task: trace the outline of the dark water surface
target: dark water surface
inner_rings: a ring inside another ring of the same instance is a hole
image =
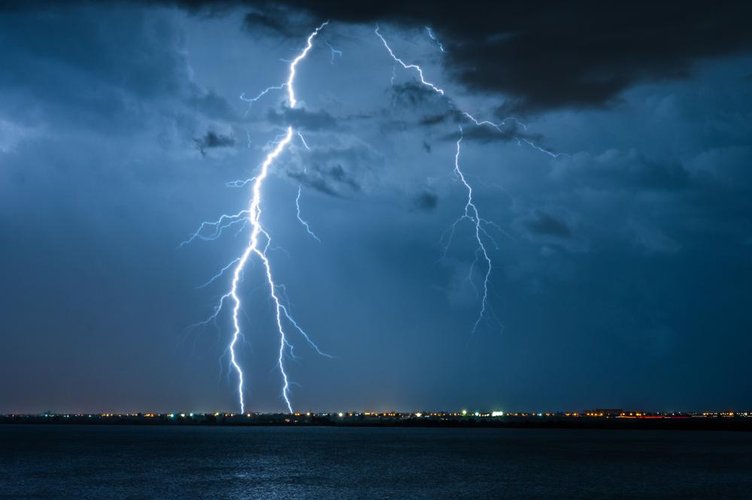
[[[752,433],[618,430],[364,428],[64,426],[44,425],[0,425],[0,496],[69,497],[242,497],[246,498],[357,497],[514,497],[671,496],[752,498]]]

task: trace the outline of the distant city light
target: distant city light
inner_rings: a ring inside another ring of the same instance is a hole
[[[492,411],[491,416],[494,417],[502,417],[504,416],[504,412],[502,411]]]

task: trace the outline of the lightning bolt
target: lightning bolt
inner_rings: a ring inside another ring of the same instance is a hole
[[[477,329],[486,312],[488,296],[488,284],[492,269],[492,263],[481,235],[486,233],[481,224],[485,221],[480,216],[477,208],[473,200],[473,190],[471,186],[467,181],[463,172],[460,167],[461,144],[464,136],[462,127],[460,125],[459,129],[460,135],[456,143],[456,151],[454,161],[454,172],[467,191],[467,199],[464,208],[464,213],[455,221],[454,226],[462,220],[467,219],[474,225],[474,234],[478,250],[481,253],[486,265],[485,272],[483,279],[483,289],[480,312],[473,326],[472,332],[474,333]]]
[[[428,26],[426,26],[425,29],[429,38],[436,43],[437,46],[442,53],[446,52],[445,51],[444,47],[438,39],[433,32],[433,30]]]
[[[226,214],[221,215],[217,220],[208,222],[202,222],[198,229],[187,239],[179,244],[179,249],[198,239],[205,241],[210,241],[218,239],[223,233],[227,229],[232,226],[239,224],[247,224],[248,210],[242,210],[236,213],[228,215]],[[206,229],[212,230],[209,234],[205,234]],[[245,181],[234,181],[233,187],[239,182]]]
[[[488,309],[488,286],[493,266],[487,249],[482,236],[485,236],[493,241],[488,234],[482,224],[491,222],[481,218],[473,199],[473,190],[460,166],[461,145],[464,135],[464,131],[460,125],[459,129],[460,135],[456,143],[456,150],[454,162],[454,172],[467,191],[468,195],[463,214],[452,224],[450,237],[445,249],[445,254],[450,244],[456,227],[462,220],[468,220],[473,224],[475,241],[477,245],[475,259],[471,266],[468,278],[472,284],[472,274],[480,253],[485,263],[485,271],[483,275],[481,303],[480,312],[473,325],[472,331],[474,334]],[[432,83],[426,80],[422,68],[418,65],[406,63],[396,55],[386,40],[381,34],[377,25],[375,31],[376,36],[380,39],[392,59],[406,70],[415,70],[422,84],[442,96],[446,95],[444,90]],[[464,112],[460,113],[478,126],[490,126],[501,133],[504,122],[499,123],[477,120],[471,113]],[[425,27],[430,38],[438,43],[429,27]],[[439,48],[443,53],[443,47],[439,42]],[[515,120],[513,117],[507,120]]]
[[[415,70],[422,84],[441,96],[445,96],[445,91],[433,83],[426,80],[422,68],[418,65],[406,63],[396,55],[391,47],[381,33],[378,26],[376,26],[374,32],[380,40],[393,60],[406,70]],[[480,120],[468,112],[460,109],[460,114],[465,117],[477,126],[487,126],[494,129],[500,133],[504,133],[503,127],[509,122],[513,122],[519,125],[526,131],[528,126],[518,119],[513,117],[506,118],[500,122],[494,122],[487,120]],[[517,139],[518,144],[524,142],[532,148],[537,150],[554,158],[558,158],[562,154],[553,152],[538,145],[526,138]],[[430,38],[438,43],[441,52],[445,52],[442,45],[438,41],[429,27],[425,27]],[[393,72],[391,81],[393,85],[395,76]]]
[[[340,59],[343,55],[343,53],[341,50],[337,49],[330,44],[328,42],[327,45],[329,47],[330,51],[330,63],[333,65],[335,61],[335,57],[340,57]]]
[[[377,25],[374,32],[381,40],[384,46],[392,58],[392,59],[406,70],[414,70],[418,73],[421,83],[425,86],[430,88],[435,92],[441,95],[444,95],[444,90],[438,87],[425,79],[422,68],[418,65],[405,63],[403,60],[396,56],[384,37],[381,34]]]
[[[303,225],[307,233],[313,238],[320,243],[321,241],[319,238],[311,229],[308,222],[302,218],[300,204],[300,200],[302,188],[299,184],[295,202],[296,206],[297,216],[298,221]]]
[[[465,133],[460,125],[460,135],[456,145],[456,149],[454,165],[454,173],[467,190],[468,196],[463,214],[452,224],[449,240],[445,248],[445,254],[450,244],[457,224],[466,219],[473,223],[475,240],[477,246],[474,260],[469,271],[468,280],[473,283],[471,275],[480,255],[485,263],[485,272],[483,276],[483,288],[480,312],[471,330],[475,332],[489,308],[488,299],[488,284],[493,267],[483,237],[491,241],[498,248],[495,242],[483,225],[490,226],[500,230],[498,225],[481,217],[473,200],[473,190],[460,166],[461,144]],[[426,79],[423,70],[419,65],[407,63],[397,56],[380,31],[377,25],[374,32],[381,41],[391,58],[404,69],[415,71],[422,85],[430,89],[437,94],[446,97],[443,89]],[[509,117],[499,122],[478,119],[467,111],[455,109],[454,104],[450,99],[450,106],[475,126],[492,128],[501,134],[505,133],[504,127],[511,122],[519,126],[524,130],[528,128],[526,124],[514,117]],[[524,143],[533,149],[554,158],[558,158],[561,154],[542,147],[526,137],[515,137],[518,145]],[[430,27],[425,26],[428,37],[435,42],[441,52],[445,52],[444,47],[436,37]],[[395,76],[393,67],[391,82],[394,83]]]
[[[264,159],[254,177],[227,183],[231,187],[241,187],[251,184],[250,197],[248,208],[231,215],[222,215],[215,221],[202,223],[196,232],[181,245],[187,244],[197,239],[216,239],[229,227],[238,224],[248,225],[251,229],[249,240],[242,254],[222,269],[203,286],[208,285],[231,270],[232,276],[229,290],[221,296],[211,316],[201,324],[206,324],[215,320],[228,302],[232,304],[231,314],[233,329],[227,349],[230,355],[230,364],[237,376],[237,395],[241,413],[245,412],[245,375],[239,362],[236,350],[242,334],[240,319],[242,304],[239,287],[248,262],[255,257],[262,265],[275,313],[275,324],[279,339],[277,363],[282,379],[281,395],[289,413],[293,411],[290,399],[290,380],[284,365],[285,352],[288,348],[292,357],[292,345],[289,341],[285,327],[285,322],[292,326],[320,355],[330,356],[321,351],[295,320],[283,303],[279,293],[281,286],[276,283],[267,251],[272,241],[270,235],[262,224],[262,196],[264,184],[273,165],[288,147],[296,133],[306,147],[305,139],[289,125],[283,134],[275,143]],[[314,39],[328,23],[328,20],[310,33],[305,46],[290,63],[287,81],[280,85],[269,87],[253,98],[241,97],[250,106],[273,90],[287,90],[287,105],[292,109],[298,105],[294,85],[298,64],[306,58],[313,46]],[[317,238],[300,216],[299,203],[300,189],[297,197],[298,217],[312,236]]]
[[[299,183],[297,194],[295,201],[296,209],[296,215],[298,220],[305,229],[308,234],[313,238],[320,243],[321,241],[316,234],[312,231],[308,222],[302,217],[301,213],[300,200],[302,192],[302,187]],[[307,143],[303,135],[299,132],[296,132],[299,138],[304,147],[307,151],[311,151],[311,149]],[[305,167],[304,172],[308,170]]]
[[[248,104],[247,110],[244,115],[245,117],[249,113],[254,103],[258,102],[262,98],[269,93],[273,91],[280,91],[285,89],[285,84],[280,84],[282,85],[268,87],[262,91],[254,97],[250,98],[243,93],[240,95],[240,99]],[[250,145],[250,136],[248,139]]]
[[[277,362],[282,380],[281,395],[289,412],[293,411],[290,399],[290,380],[284,365],[286,352],[294,359],[292,343],[288,339],[286,327],[292,327],[319,355],[332,357],[320,350],[303,328],[296,322],[285,302],[286,295],[284,287],[275,281],[271,263],[267,255],[272,239],[261,221],[263,187],[272,167],[289,147],[296,134],[305,149],[310,150],[304,136],[291,125],[272,144],[255,176],[230,182],[227,186],[239,188],[251,185],[248,208],[232,214],[223,214],[216,220],[202,223],[196,231],[179,246],[184,246],[196,240],[215,240],[231,227],[238,226],[240,231],[250,226],[250,237],[241,255],[222,268],[202,286],[208,286],[228,273],[232,275],[229,290],[221,296],[210,317],[197,325],[206,325],[216,320],[227,304],[231,302],[232,332],[227,349],[230,356],[230,366],[237,376],[237,394],[241,413],[245,412],[245,375],[238,359],[236,349],[242,336],[240,313],[243,307],[239,287],[249,261],[257,259],[262,265],[271,301],[274,307],[276,328],[279,338]],[[452,223],[448,248],[457,225],[466,220],[472,224],[476,247],[475,258],[471,264],[468,278],[473,287],[473,270],[483,261],[483,277],[480,309],[471,331],[476,331],[486,314],[494,314],[488,302],[489,282],[494,267],[485,241],[496,243],[485,228],[492,226],[498,228],[494,223],[481,217],[473,197],[473,189],[462,169],[460,161],[464,131],[460,124],[455,154],[453,173],[466,189],[467,197],[462,214]],[[294,86],[298,64],[306,58],[313,47],[313,40],[327,24],[328,20],[310,33],[305,46],[289,64],[288,78],[284,83],[266,88],[254,97],[239,96],[248,106],[248,113],[252,105],[273,91],[286,91],[287,106],[292,109],[298,105]],[[422,85],[439,95],[446,97],[443,89],[426,79],[423,70],[419,65],[407,63],[397,56],[376,26],[375,32],[394,62],[391,81],[394,83],[396,65],[416,73]],[[479,127],[489,127],[504,135],[508,123],[512,122],[527,131],[527,126],[518,119],[511,117],[498,122],[478,119],[468,112],[457,109],[448,97],[452,111]],[[301,214],[300,200],[302,188],[299,184],[295,202],[297,219],[312,238],[320,241]],[[541,147],[525,137],[515,137],[519,145],[523,142],[535,149],[555,158],[559,154]],[[444,47],[427,26],[425,31],[443,53]],[[340,57],[343,53],[329,45],[332,64],[336,55]]]
[[[302,143],[304,147],[307,151],[310,151],[311,149],[307,143],[307,142],[304,137],[300,132],[297,132],[297,134]]]

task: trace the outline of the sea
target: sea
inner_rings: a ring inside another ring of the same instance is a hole
[[[420,428],[316,427],[214,427],[192,426],[0,425],[0,498],[16,498],[456,498],[586,498],[597,497],[752,498],[752,433],[716,431]]]

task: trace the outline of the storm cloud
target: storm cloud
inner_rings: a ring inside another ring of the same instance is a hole
[[[234,146],[236,142],[234,136],[220,134],[213,131],[208,131],[205,135],[199,138],[193,138],[197,148],[204,157],[207,149],[221,148]]]
[[[539,1],[530,2],[510,1],[489,2],[482,0],[437,3],[425,0],[411,2],[373,0],[358,2],[284,0],[280,2],[250,1],[220,2],[252,7],[254,22],[285,33],[287,25],[281,21],[287,14],[279,6],[288,6],[288,12],[309,14],[312,22],[325,19],[355,23],[392,22],[405,27],[430,25],[446,48],[446,68],[461,82],[474,91],[499,92],[511,97],[504,111],[536,111],[566,107],[602,107],[614,102],[625,89],[640,82],[688,78],[698,60],[739,53],[752,47],[752,33],[748,27],[748,19],[752,18],[752,6],[749,2],[735,1],[713,4],[702,2],[604,2],[584,0],[563,3]],[[199,0],[186,0],[174,2],[195,10],[215,4]]]
[[[227,274],[198,289],[238,255],[248,235],[240,223],[219,238],[178,247],[204,221],[247,208],[249,180],[289,124],[301,129],[270,169],[263,193],[263,223],[272,239],[268,256],[296,319],[334,360],[320,358],[292,333],[296,356],[289,364],[294,404],[310,410],[420,408],[577,409],[613,405],[674,409],[709,409],[748,404],[752,388],[744,369],[752,352],[752,259],[752,95],[747,4],[731,3],[710,7],[680,4],[470,2],[430,5],[426,2],[92,2],[2,2],[0,18],[0,279],[0,411],[224,410],[236,405],[226,369],[227,316],[205,329],[186,327],[207,318],[225,290]],[[279,410],[278,346],[261,266],[254,265],[244,274],[244,344],[239,354],[248,370],[254,411]],[[472,222],[463,216],[470,192],[453,171],[460,124],[464,135],[460,163],[479,212],[490,258],[489,315],[472,335],[482,271]],[[251,107],[240,98],[284,82],[289,62],[322,19],[331,20],[297,70],[298,109],[285,108],[285,91],[271,91]],[[444,97],[419,86],[415,72],[397,67],[373,32],[376,23],[405,61],[424,65],[426,75],[446,89]],[[521,111],[499,129],[473,126],[460,111],[500,122],[512,111]],[[448,52],[441,53],[425,33],[429,24]],[[296,216],[308,222],[321,241],[311,238]],[[530,144],[560,153],[553,158]]]

